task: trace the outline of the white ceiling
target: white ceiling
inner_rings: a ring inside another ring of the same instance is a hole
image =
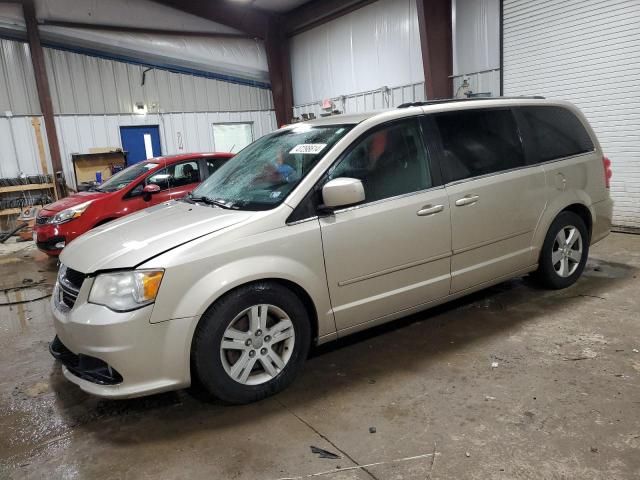
[[[286,12],[294,9],[305,3],[311,0],[233,0],[234,2],[239,3],[245,3],[264,10],[276,12]]]

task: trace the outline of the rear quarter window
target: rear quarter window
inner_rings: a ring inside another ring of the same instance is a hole
[[[595,147],[593,141],[582,123],[573,112],[563,107],[547,106],[533,106],[531,107],[519,107],[515,109],[519,118],[522,133],[530,163],[537,163],[554,160],[593,151]]]

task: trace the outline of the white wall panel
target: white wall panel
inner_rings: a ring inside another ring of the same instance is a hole
[[[424,77],[415,0],[380,0],[342,17],[293,37],[291,41],[291,52],[294,104],[305,105],[325,99],[375,90],[385,86],[391,87],[424,82]]]
[[[640,132],[640,25],[640,3],[636,0],[569,0],[561,2],[540,2],[532,0],[504,0],[504,95],[536,94],[572,101],[584,112],[596,132],[605,152],[612,161],[614,175],[611,184],[611,193],[614,200],[614,223],[621,226],[640,228]]]
[[[499,49],[500,21],[499,17],[500,5],[500,0],[452,0],[452,25],[453,71],[454,75],[467,74],[500,68]]]

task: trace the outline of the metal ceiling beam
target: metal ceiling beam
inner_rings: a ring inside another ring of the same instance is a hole
[[[352,12],[377,1],[378,0],[313,0],[285,14],[285,26],[288,36],[292,36],[316,27]]]
[[[449,98],[453,96],[451,75],[453,59],[452,48],[452,33],[451,0],[417,0],[417,8],[425,82],[426,97],[430,100],[445,98]]]
[[[134,27],[106,24],[83,23],[66,21],[48,20],[39,21],[39,25],[79,29],[101,30],[118,32],[135,33],[155,35],[169,35],[187,37],[231,38],[255,38],[247,33],[225,33],[202,31],[187,31],[147,28],[143,27]]]
[[[59,144],[54,117],[54,111],[46,68],[43,50],[40,39],[34,4],[33,0],[24,0],[22,3],[30,54],[34,70],[37,91],[41,110],[44,120],[53,169],[57,180],[57,173],[63,171]],[[61,192],[57,181],[55,183],[59,197]]]
[[[154,0],[158,2],[184,12],[192,14],[236,29],[257,38],[265,39],[267,35],[270,21],[273,15],[244,5],[222,0]]]

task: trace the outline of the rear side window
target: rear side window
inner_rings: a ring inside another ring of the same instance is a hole
[[[517,108],[521,121],[524,139],[530,159],[530,163],[538,163],[593,151],[595,147],[586,129],[577,117],[570,110],[560,107],[546,106],[538,107],[521,107]]]
[[[434,119],[440,132],[443,151],[442,160],[443,174],[447,183],[475,177],[520,167],[525,165],[525,159],[517,125],[510,109],[496,109],[494,110],[471,110],[450,112],[435,115]]]

